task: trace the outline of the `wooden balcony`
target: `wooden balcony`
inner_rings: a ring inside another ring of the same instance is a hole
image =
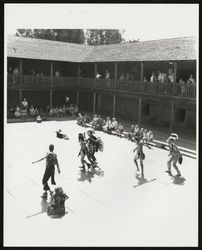
[[[41,77],[26,75],[22,75],[22,84],[20,84],[20,77],[12,74],[7,76],[8,89],[48,89],[76,89],[80,88],[95,89],[111,90],[115,91],[134,92],[154,95],[173,96],[192,98],[196,98],[196,87],[191,85],[186,84],[183,88],[177,83],[173,84],[169,83],[147,82],[135,81],[129,80],[131,81],[125,81],[117,80],[116,83],[114,79],[102,79],[88,78],[66,77],[62,76],[56,77],[52,77],[52,85],[51,82],[51,76],[41,76]]]

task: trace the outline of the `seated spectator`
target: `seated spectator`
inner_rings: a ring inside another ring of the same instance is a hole
[[[148,131],[147,129],[144,129],[143,134],[143,140],[146,139],[147,139],[147,135]]]
[[[59,107],[58,112],[60,114],[58,114],[60,117],[63,116],[63,111],[62,107]]]
[[[66,113],[66,109],[65,105],[63,105],[62,110],[62,114],[64,117]]]
[[[79,111],[78,107],[75,103],[74,108],[74,115],[78,115],[78,111]]]
[[[84,116],[84,124],[86,127],[86,124],[90,122],[90,118],[86,113]]]
[[[109,116],[107,116],[106,121],[103,127],[103,131],[105,132],[109,132],[109,128],[111,125],[111,121]]]
[[[65,107],[66,115],[70,114],[70,107],[68,105]]]
[[[134,140],[135,126],[132,124],[130,128],[130,131],[128,135],[128,139],[132,141]]]
[[[20,117],[21,115],[21,111],[19,106],[18,104],[15,110],[15,117]]]
[[[49,114],[50,110],[50,106],[48,105],[46,108],[46,114]]]
[[[35,114],[35,110],[33,106],[32,104],[29,111],[31,116],[34,116]]]
[[[139,133],[140,137],[143,138],[144,128],[140,128]]]
[[[84,118],[80,112],[78,115],[77,122],[77,124],[83,126],[84,124]]]
[[[34,111],[34,115],[37,116],[39,115],[39,112],[37,107],[35,107]]]
[[[73,117],[74,113],[74,109],[73,104],[71,104],[69,110],[70,113]]]
[[[148,131],[147,135],[147,139],[148,141],[152,141],[153,139],[153,132],[152,131]]]
[[[90,122],[90,124],[94,130],[97,126],[97,121],[98,119],[97,114],[94,114],[93,120]]]
[[[101,131],[102,129],[103,120],[102,119],[100,115],[98,115],[97,125],[96,130],[97,130]]]
[[[54,108],[54,116],[58,117],[59,115],[59,110],[57,106]]]
[[[37,115],[36,120],[37,123],[41,123],[42,121],[42,119],[40,115]]]
[[[114,119],[113,117],[111,125],[109,127],[109,131],[114,131],[118,129],[118,123],[115,117]]]
[[[28,103],[25,97],[24,100],[22,102],[22,110],[26,110],[27,112],[28,107]]]
[[[119,136],[122,137],[122,136],[124,129],[123,125],[120,123],[119,123],[117,131]]]
[[[139,133],[140,128],[139,127],[138,125],[135,125],[134,129],[134,133]]]
[[[54,107],[50,107],[49,114],[49,116],[54,116]]]

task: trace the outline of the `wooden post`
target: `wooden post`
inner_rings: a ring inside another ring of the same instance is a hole
[[[22,60],[20,57],[19,66],[19,77],[20,85],[22,85]]]
[[[53,103],[52,104],[53,94],[53,90],[51,88],[50,93],[50,107],[52,107]]]
[[[174,113],[174,104],[172,101],[171,106],[171,112],[170,125],[170,134],[172,131],[173,127]]]
[[[176,84],[177,78],[177,62],[175,62],[173,63],[174,69],[174,79],[173,90],[172,94],[173,92],[173,95],[175,95],[177,91],[177,82]]]
[[[113,117],[115,117],[116,105],[116,95],[113,95]]]
[[[52,88],[53,84],[53,62],[51,62],[51,70],[50,77],[51,75],[50,80],[50,84]]]
[[[117,77],[118,65],[116,61],[115,66],[115,73],[114,78],[115,80],[114,85],[114,89],[116,89],[117,81]]]
[[[141,113],[142,105],[142,101],[141,97],[139,97],[139,101],[138,110],[138,126],[140,126],[141,120]]]
[[[96,92],[94,92],[93,95],[93,114],[95,114],[96,106]]]
[[[77,105],[79,108],[79,90],[77,90]]]
[[[97,64],[95,62],[94,67],[94,89],[96,86],[96,80],[97,68]]]
[[[77,86],[79,90],[79,86],[80,76],[80,65],[78,63],[78,76],[77,74],[78,78],[78,86]]]
[[[141,62],[141,66],[140,79],[141,83],[140,84],[140,91],[142,91],[142,88],[144,76],[144,66],[143,62]]]
[[[19,92],[19,106],[21,106],[22,98],[22,89],[20,89]]]

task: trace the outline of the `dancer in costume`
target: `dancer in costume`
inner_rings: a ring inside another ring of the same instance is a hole
[[[51,176],[51,183],[52,185],[56,185],[55,178],[54,179],[55,171],[55,165],[57,166],[58,172],[60,175],[60,170],[58,161],[57,156],[53,151],[54,151],[54,146],[52,143],[49,147],[49,151],[50,151],[46,156],[38,160],[39,161],[32,162],[32,164],[39,162],[45,159],[46,159],[46,167],[44,175],[42,181],[43,186],[43,190],[45,191],[42,196],[43,198],[47,197],[47,191],[51,192],[50,193],[51,196],[52,192],[48,184],[48,181]]]
[[[167,161],[167,165],[168,169],[165,171],[170,175],[172,175],[171,170],[171,162],[177,173],[176,177],[180,177],[181,175],[181,174],[176,164],[177,164],[178,161],[181,165],[182,163],[182,155],[179,149],[175,143],[173,142],[176,141],[178,139],[179,139],[177,134],[173,133],[172,132],[170,136],[167,140],[167,141],[169,148],[169,155],[167,156],[170,156],[169,160]]]
[[[57,131],[56,132],[56,137],[62,139],[69,140],[69,138],[65,133],[64,135],[60,129]]]
[[[87,142],[85,139],[85,135],[81,133],[79,133],[78,138],[79,142],[81,147],[79,152],[78,157],[80,156],[80,160],[82,165],[81,167],[84,171],[85,169],[85,164],[86,164],[88,168],[88,170],[91,166],[92,165],[85,160],[85,155],[86,157],[88,153],[87,144],[86,146]]]
[[[134,162],[137,168],[137,171],[139,171],[139,167],[137,162],[138,158],[140,161],[141,171],[142,179],[144,176],[144,169],[143,160],[145,159],[145,155],[143,151],[143,146],[145,146],[149,148],[150,149],[152,148],[150,147],[146,144],[144,144],[144,142],[141,138],[141,137],[137,138],[136,139],[137,147],[132,151],[135,152]]]
[[[87,142],[88,153],[87,155],[89,160],[93,166],[94,167],[98,166],[97,165],[97,161],[95,155],[94,157],[95,152],[98,152],[98,150],[103,151],[103,143],[101,139],[94,136],[94,132],[93,130],[89,130],[87,133],[88,137]]]

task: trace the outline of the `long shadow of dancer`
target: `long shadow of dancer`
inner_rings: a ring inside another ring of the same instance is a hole
[[[47,212],[47,209],[49,205],[49,202],[47,201],[47,197],[43,198],[42,199],[40,205],[41,203],[41,211],[26,217],[27,218],[29,218],[43,213]]]
[[[141,175],[141,176],[137,174],[135,175],[137,176],[135,176],[138,182],[137,185],[132,186],[135,188],[139,186],[150,182],[156,180],[156,179],[147,180],[144,176]]]
[[[169,173],[169,177],[170,175],[173,181],[173,184],[178,185],[184,185],[184,183],[186,179],[182,176],[179,177],[174,175],[171,173]]]
[[[91,171],[81,170],[79,174],[78,181],[84,182],[85,181],[89,181],[87,182],[91,183],[93,178],[96,176],[94,175],[101,177],[105,176],[104,175],[104,171],[100,169],[94,169]]]

